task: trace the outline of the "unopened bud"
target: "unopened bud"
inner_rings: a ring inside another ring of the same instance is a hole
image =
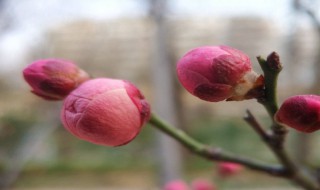
[[[189,190],[188,185],[182,180],[174,180],[172,181],[171,181],[166,184],[165,185],[163,189],[164,190]]]
[[[150,109],[149,105],[140,92],[134,85],[126,81],[113,79],[101,78],[86,81],[66,97],[64,101],[61,116],[62,123],[67,130],[79,138],[95,144],[110,146],[118,146],[126,144],[133,140],[137,136],[145,122],[149,119],[150,113]]]
[[[278,54],[279,53],[273,52],[267,57],[267,61],[268,67],[276,71],[280,72],[282,69],[282,65],[280,61],[280,58]]]
[[[301,132],[310,133],[320,129],[320,96],[314,95],[296,95],[298,96],[293,96],[285,100],[278,111],[275,116],[275,120],[280,123],[284,124],[289,127],[293,128]]]
[[[223,177],[227,177],[235,175],[239,173],[243,168],[241,165],[235,163],[227,162],[222,162],[218,164],[218,174]]]
[[[55,59],[45,59],[36,61],[26,67],[23,71],[23,76],[26,81],[32,88],[31,92],[47,100],[61,100],[65,98],[68,94],[83,82],[89,79],[89,75],[78,67],[73,63],[68,61]]]
[[[206,180],[202,179],[195,179],[197,180],[193,180],[191,184],[192,190],[216,190],[216,187],[210,182]]]
[[[254,98],[252,95],[252,90],[259,87],[263,86],[263,77],[256,74],[252,69],[251,61],[247,55],[236,49],[226,46],[205,46],[203,47],[195,48],[187,53],[178,61],[177,68],[177,73],[179,80],[186,90],[199,98],[207,101],[216,102],[226,100],[240,100]]]

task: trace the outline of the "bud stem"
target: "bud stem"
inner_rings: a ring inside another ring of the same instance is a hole
[[[235,163],[240,164],[247,167],[247,168],[261,172],[267,173],[271,175],[276,176],[286,177],[287,173],[282,166],[278,166],[268,165],[252,159],[242,157],[238,155],[234,155],[219,148],[213,148],[199,142],[181,130],[171,126],[160,119],[154,114],[152,114],[149,123],[163,132],[170,136],[181,144],[186,148],[197,155],[206,159],[214,161],[223,161]]]
[[[278,76],[281,70],[282,70],[282,66],[280,62],[278,54],[276,52],[272,52],[268,57],[268,59],[266,60],[259,56],[257,58],[260,65],[264,73],[265,83],[265,93],[264,97],[258,99],[258,102],[262,104],[266,109],[273,123],[271,127],[271,128],[273,132],[273,139],[275,143],[274,144],[280,148],[282,148],[285,138],[287,131],[287,129],[283,126],[279,124],[274,120],[274,116],[277,111],[278,111],[277,96],[276,97],[277,91],[277,82]]]
[[[272,119],[273,121],[273,117],[276,112],[278,109],[276,93],[277,88],[277,84],[278,74],[280,73],[281,69],[274,69],[274,67],[271,67],[266,60],[259,56],[257,58],[260,65],[264,73],[265,83],[265,96],[262,98],[258,99],[259,102],[263,105],[264,105],[267,110],[269,115]]]

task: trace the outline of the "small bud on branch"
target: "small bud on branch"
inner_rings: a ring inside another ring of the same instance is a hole
[[[282,64],[280,62],[280,58],[278,54],[279,53],[273,52],[267,57],[267,63],[269,68],[275,71],[280,72],[282,69]]]
[[[30,85],[32,89],[32,93],[43,98],[47,100],[61,100],[65,98],[68,94],[83,82],[89,79],[89,75],[84,71],[79,68],[72,62],[58,59],[45,59],[36,61],[26,67],[23,71],[23,75],[26,82]]]
[[[252,90],[263,86],[263,77],[255,73],[252,69],[251,61],[247,55],[240,51],[227,46],[205,46],[203,47],[199,47],[191,50],[182,57],[177,64],[177,74],[180,82],[185,87],[187,91],[201,99],[206,101],[215,102],[226,100],[236,100],[251,99],[256,93]]]
[[[301,132],[310,133],[320,129],[320,96],[314,95],[299,95],[297,96],[293,96],[285,100],[276,114],[275,119],[280,123],[284,124]]]

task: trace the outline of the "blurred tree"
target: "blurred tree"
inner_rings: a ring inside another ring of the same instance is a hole
[[[315,94],[319,94],[320,90],[319,82],[320,80],[320,20],[317,14],[317,10],[320,8],[316,4],[320,2],[317,0],[292,0],[292,5],[294,13],[297,14],[301,13],[309,17],[313,25],[313,27],[317,33],[317,37],[315,42],[316,46],[316,52],[313,64],[313,83],[311,84],[307,93]],[[301,163],[306,164],[310,162],[311,155],[313,151],[312,148],[312,139],[310,135],[302,133],[298,133],[296,141],[296,155],[297,161]],[[291,56],[293,56],[296,54],[292,51]],[[290,41],[292,42],[295,40],[291,39]],[[291,59],[294,60],[294,58]],[[295,50],[298,51],[300,50]]]
[[[5,0],[0,0],[0,33],[7,30],[7,29],[11,27],[12,22],[11,22],[12,20],[9,14],[8,13],[8,9],[6,9],[7,1]]]
[[[167,14],[167,2],[164,0],[149,0],[150,6],[150,13],[154,26],[153,53],[153,60],[152,71],[154,91],[155,103],[154,109],[162,118],[175,126],[178,126],[178,121],[177,117],[178,113],[175,98],[177,91],[174,85],[175,84],[173,64],[170,60],[170,48],[168,45],[168,30],[166,18]],[[171,180],[180,178],[181,164],[181,157],[179,147],[177,143],[174,140],[162,133],[157,133],[158,139],[158,147],[157,152],[160,164],[160,181],[161,185]]]

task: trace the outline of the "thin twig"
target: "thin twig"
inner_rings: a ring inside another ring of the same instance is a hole
[[[173,138],[183,145],[186,148],[192,152],[202,157],[212,161],[226,161],[240,164],[246,167],[256,171],[263,172],[275,176],[287,177],[287,171],[282,168],[284,167],[279,166],[275,166],[267,164],[251,159],[242,157],[238,155],[234,155],[219,148],[211,148],[197,141],[188,135],[183,131],[174,127],[173,127],[159,119],[155,114],[152,114],[151,118],[149,122],[151,124],[155,127],[159,129]]]
[[[249,110],[246,110],[247,114],[244,118],[244,119],[256,132],[261,138],[264,141],[270,141],[271,137],[270,134],[268,134],[258,122],[253,115]]]
[[[279,143],[281,143],[283,139],[278,139],[278,136],[273,135],[266,132],[261,125],[255,118],[253,114],[248,110],[247,111],[247,116],[245,117],[244,118],[247,123],[251,126],[268,146],[275,154],[279,161],[283,164],[284,168],[283,170],[285,173],[283,176],[288,178],[305,187],[308,189],[313,189],[316,187],[315,183],[302,174],[300,170],[292,160],[291,160],[282,146],[279,146]]]
[[[238,155],[234,155],[219,148],[208,148],[205,150],[200,154],[197,155],[199,155],[208,159],[208,160],[215,161],[222,161],[235,163],[240,164],[252,170],[256,170],[257,171],[262,172],[275,176],[287,178],[288,176],[288,172],[282,166],[278,165],[272,165],[266,164],[256,160],[246,158]]]

